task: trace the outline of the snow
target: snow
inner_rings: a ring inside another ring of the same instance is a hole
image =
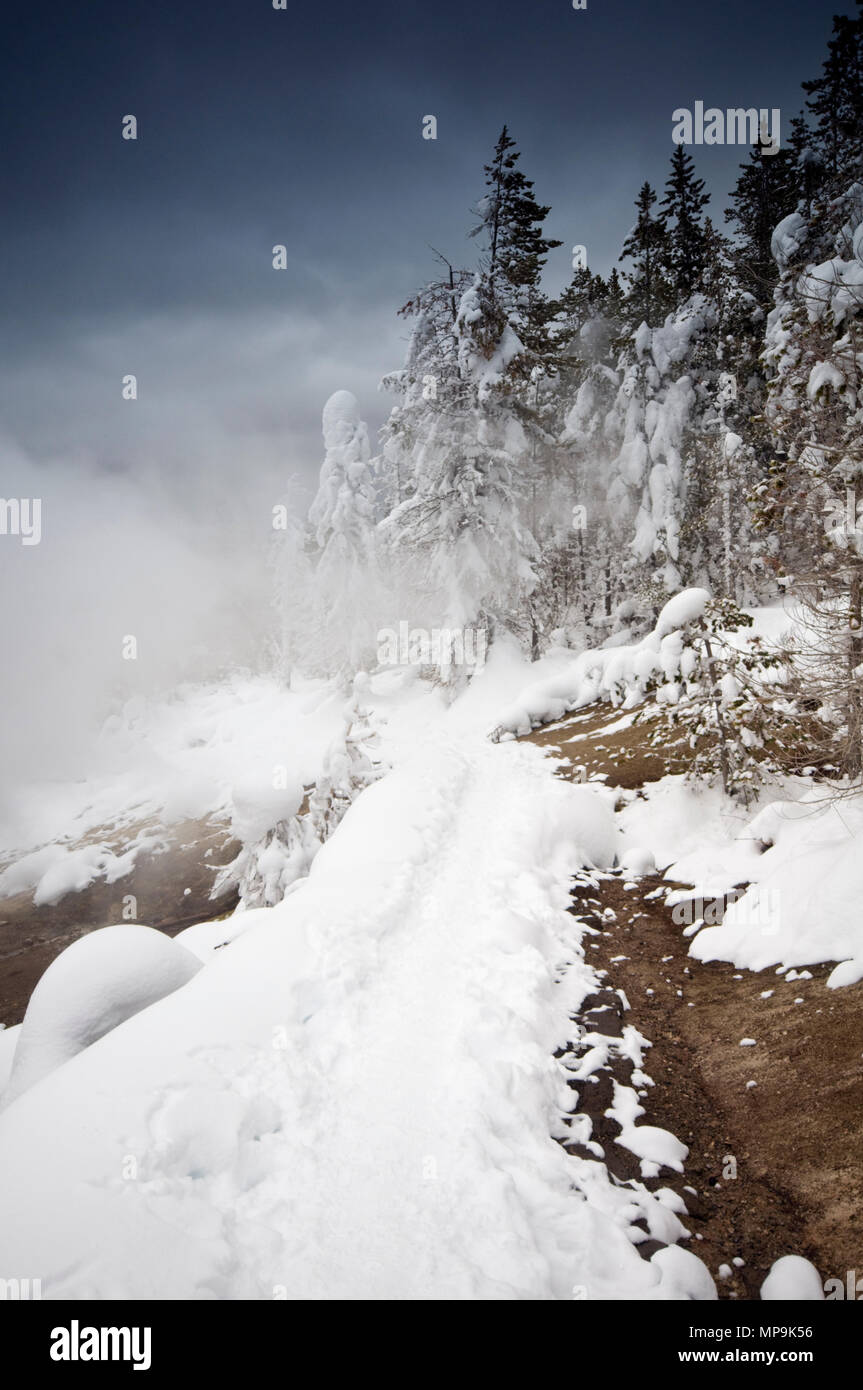
[[[0,1104],[2,1104],[2,1094],[8,1084],[21,1027],[21,1024],[10,1027],[0,1028]]]
[[[797,798],[768,802],[747,818],[717,790],[691,786],[681,776],[668,776],[646,787],[644,797],[631,797],[619,816],[625,847],[622,854],[649,846],[670,883],[692,885],[668,890],[664,897],[669,906],[692,899],[727,902],[721,925],[692,924],[684,934],[696,933],[689,954],[700,961],[726,960],[739,969],[796,968],[831,961],[840,962],[827,981],[831,988],[843,987],[863,978],[863,927],[855,907],[863,891],[863,871],[857,841],[863,832],[863,797],[852,796],[832,805],[823,789],[813,789],[801,779],[787,779],[786,786]],[[747,883],[749,887],[738,895],[734,890]]]
[[[727,910],[721,925],[705,927],[690,944],[690,955],[703,961],[728,960],[738,967],[759,970],[772,966],[799,967],[830,961],[846,962],[846,968],[833,976],[833,987],[853,983],[858,976],[853,962],[863,962],[863,926],[854,906],[863,892],[863,864],[856,841],[863,831],[863,797],[848,798],[840,806],[829,803],[818,788],[793,801],[774,802],[763,808],[742,831],[742,843],[752,846],[748,856],[733,848],[722,871],[723,851],[716,853],[717,873],[723,878],[752,884]],[[677,865],[668,872],[686,881],[693,868],[691,859],[688,866]],[[757,846],[767,846],[761,854]]]
[[[682,1173],[684,1161],[688,1154],[688,1148],[667,1131],[653,1125],[637,1125],[636,1121],[645,1111],[638,1101],[636,1093],[631,1087],[623,1086],[613,1079],[613,1104],[605,1113],[620,1123],[621,1131],[616,1139],[617,1143],[633,1152],[641,1161],[643,1176],[655,1176],[663,1165]]]
[[[551,1136],[572,1099],[554,1049],[568,1036],[570,1014],[598,981],[581,957],[579,922],[567,910],[569,877],[581,863],[609,867],[614,843],[604,802],[592,790],[560,781],[536,748],[490,744],[437,729],[397,769],[364,791],[314,860],[308,877],[277,907],[246,912],[244,929],[179,989],[129,1018],[20,1095],[0,1116],[0,1216],[8,1266],[41,1270],[45,1297],[208,1298],[567,1298],[578,1284],[594,1299],[708,1297],[711,1280],[694,1256],[639,1259],[631,1233],[634,1192],[614,1186],[602,1164],[569,1156]],[[637,1126],[631,1111],[629,1137],[659,1162],[677,1156],[676,1140]],[[84,939],[66,954],[67,963],[95,949],[108,932]],[[59,1129],[64,1162],[43,1137]],[[648,1211],[662,1205],[643,1193]]]
[[[820,1276],[816,1268],[805,1258],[795,1255],[786,1255],[776,1260],[762,1285],[760,1296],[764,1301],[815,1301],[824,1300],[825,1295]]]
[[[834,390],[838,390],[845,385],[845,376],[833,363],[821,361],[812,367],[805,392],[811,401],[826,387]]]
[[[833,969],[826,981],[827,987],[833,989],[841,988],[858,983],[863,977],[863,949],[860,954],[855,958],[843,961]]]
[[[185,819],[231,817],[234,786],[243,792],[250,780],[271,784],[275,767],[284,766],[287,777],[307,785],[318,775],[326,749],[340,726],[344,692],[333,681],[297,679],[291,687],[273,677],[236,674],[223,682],[181,687],[166,697],[135,697],[105,723],[85,781],[36,783],[18,796],[15,814],[0,825],[0,852],[17,858],[44,846],[42,859],[2,885],[5,893],[33,886],[54,862],[61,863],[56,844],[68,846],[109,826],[121,832],[151,819],[166,827]],[[89,867],[108,849],[100,842]],[[135,838],[138,852],[150,842]],[[78,861],[82,875],[87,863]]]
[[[344,724],[345,694],[340,681],[294,678],[290,685],[274,678],[239,674],[221,683],[182,687],[164,698],[133,699],[105,724],[85,781],[37,783],[17,794],[16,815],[0,825],[0,854],[9,861],[0,874],[0,896],[33,891],[35,904],[54,903],[100,879],[115,883],[132,871],[141,852],[158,853],[168,845],[172,827],[187,819],[221,824],[251,850],[275,825],[292,815],[303,788],[315,783]],[[449,706],[440,689],[418,680],[415,668],[385,669],[372,676],[367,695],[384,765],[396,760],[412,746],[418,731],[442,720],[482,735],[496,709],[524,686],[527,673],[558,671],[572,657],[565,653],[531,665],[511,639],[501,638],[491,647],[485,665],[456,704]],[[276,879],[285,865],[276,865]]]
[[[656,870],[656,864],[652,851],[641,847],[630,847],[620,857],[620,866],[627,878],[653,874]]]
[[[675,595],[665,604],[656,623],[655,632],[658,637],[663,638],[669,634],[683,628],[689,623],[698,621],[703,615],[706,606],[710,599],[710,593],[702,588],[690,588]]]
[[[700,618],[710,597],[704,588],[692,588],[675,595],[662,608],[653,631],[637,643],[584,651],[546,680],[535,681],[525,688],[514,703],[500,713],[495,725],[496,732],[527,733],[535,726],[560,719],[564,714],[601,699],[628,708],[643,701],[647,681],[660,671],[670,683],[680,671],[683,649],[678,630]]]
[[[123,853],[117,854],[106,843],[90,843],[71,850],[62,844],[51,844],[13,861],[0,875],[0,896],[10,896],[33,889],[33,901],[36,906],[57,904],[67,893],[81,891],[101,877],[108,883],[116,882],[132,872],[138,854],[143,850],[158,850],[163,842],[163,835],[145,828],[139,830]]]
[[[49,966],[34,989],[27,1007],[3,1101],[7,1106],[40,1081],[130,1017],[185,985],[202,966],[198,958],[163,934],[143,925],[123,924],[97,930],[70,944]]]
[[[797,256],[808,232],[807,223],[801,214],[795,212],[783,218],[773,231],[771,242],[771,254],[782,269]]]
[[[659,1267],[665,1280],[670,1287],[677,1290],[679,1297],[699,1301],[715,1301],[718,1297],[715,1286],[706,1267],[700,1259],[691,1252],[679,1246],[670,1245],[654,1253],[651,1260],[651,1264]]]

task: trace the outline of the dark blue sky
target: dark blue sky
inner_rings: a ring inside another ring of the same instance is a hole
[[[781,107],[784,133],[803,102],[799,82],[819,73],[836,5],[829,0],[736,0],[687,6],[676,0],[588,0],[587,11],[573,11],[570,0],[472,0],[290,2],[279,12],[266,0],[120,4],[91,0],[87,5],[47,4],[7,11],[0,79],[2,130],[0,250],[6,330],[0,350],[0,407],[4,432],[35,461],[67,459],[154,474],[155,484],[199,496],[202,474],[212,480],[214,494],[237,479],[295,473],[306,483],[320,464],[319,409],[332,389],[352,388],[374,427],[389,405],[375,390],[380,374],[400,364],[405,328],[394,311],[433,270],[429,242],[457,261],[475,255],[469,208],[482,191],[482,166],[504,121],[517,140],[540,199],[553,205],[548,230],[564,242],[548,268],[552,286],[568,280],[571,244],[585,243],[592,268],[605,271],[616,261],[640,182],[665,183],[673,108],[702,99],[707,105]],[[716,147],[694,151],[719,224],[743,151]],[[120,378],[136,372],[141,398],[132,406],[120,400]],[[121,118],[130,112],[139,120],[137,143],[121,140]],[[437,142],[421,139],[421,118],[431,112],[439,119]],[[271,269],[271,246],[288,245],[289,270]]]

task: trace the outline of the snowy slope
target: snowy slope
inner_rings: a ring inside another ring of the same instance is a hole
[[[626,1233],[635,1213],[632,1190],[612,1186],[603,1166],[568,1156],[551,1137],[572,1097],[553,1051],[568,1035],[568,1017],[595,981],[579,952],[579,923],[566,909],[570,876],[581,863],[609,864],[618,844],[611,814],[593,791],[556,780],[536,749],[443,737],[438,731],[409,761],[365,792],[315,859],[310,875],[279,907],[244,913],[246,929],[181,989],[124,1023],[17,1098],[0,1118],[0,1266],[41,1276],[46,1298],[571,1298],[578,1287],[592,1298],[678,1298],[706,1279],[704,1267],[681,1250],[643,1261]]]

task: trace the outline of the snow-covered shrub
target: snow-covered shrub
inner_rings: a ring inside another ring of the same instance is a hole
[[[325,754],[321,772],[307,800],[301,785],[279,790],[258,784],[240,791],[235,787],[231,832],[242,844],[237,857],[219,871],[211,895],[215,898],[232,885],[237,888],[242,909],[272,906],[280,902],[295,883],[306,876],[321,845],[335,830],[349,806],[362,789],[381,775],[365,750],[376,745],[376,736],[369,725],[369,712],[361,703],[369,679],[362,671],[354,677],[352,695],[343,708],[343,729],[334,737]]]
[[[753,623],[752,618],[728,599],[709,601],[700,616],[675,633],[669,681],[662,685],[654,678],[647,688],[656,695],[658,710],[648,710],[643,717],[649,719],[649,742],[686,766],[688,776],[711,782],[719,777],[726,793],[747,804],[756,798],[758,787],[781,766],[780,751],[787,738],[793,737],[793,719],[777,690],[764,682],[766,673],[779,667],[783,659],[756,636],[741,642],[734,637]]]

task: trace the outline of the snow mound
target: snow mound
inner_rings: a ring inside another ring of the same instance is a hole
[[[636,877],[652,874],[656,872],[656,863],[653,853],[648,849],[640,847],[633,847],[624,852],[620,860],[620,866],[627,876]]]
[[[230,827],[232,836],[242,844],[255,843],[280,822],[289,819],[298,812],[303,796],[303,784],[297,776],[291,776],[290,785],[276,789],[262,772],[258,777],[248,775],[234,783],[231,789],[231,810]]]
[[[691,1252],[679,1246],[670,1245],[655,1252],[649,1262],[661,1270],[663,1281],[679,1298],[696,1301],[715,1301],[718,1297],[714,1282],[705,1264]]]
[[[831,988],[855,983],[860,976],[855,963],[863,960],[863,925],[857,912],[848,908],[863,896],[863,864],[858,843],[863,827],[863,797],[848,798],[839,806],[830,805],[817,788],[797,802],[773,802],[761,810],[740,834],[743,844],[765,846],[763,854],[748,855],[744,876],[751,881],[748,889],[729,906],[720,925],[704,927],[692,941],[689,954],[702,961],[726,960],[738,967],[757,971],[772,966],[800,967],[834,960],[845,964],[830,976]],[[741,856],[735,844],[726,858],[736,865],[739,883]],[[686,865],[676,865],[667,871],[687,880]],[[714,860],[721,873],[722,852]]]
[[[863,977],[863,954],[855,959],[850,959],[842,962],[834,968],[826,982],[827,987],[833,989],[846,987],[859,982]]]
[[[32,994],[20,1032],[4,1103],[9,1103],[47,1075],[132,1016],[181,987],[202,967],[196,956],[160,932],[142,925],[124,924],[99,929],[73,943],[48,967]]]
[[[762,1301],[823,1301],[825,1296],[820,1275],[814,1266],[805,1258],[795,1255],[786,1255],[776,1260],[761,1287],[760,1296]]]
[[[681,629],[691,622],[700,619],[711,596],[705,588],[688,588],[669,599],[662,609],[656,624],[655,634],[661,638],[676,630]]]
[[[601,793],[586,786],[568,784],[568,793],[563,809],[565,813],[564,821],[573,842],[578,845],[578,857],[583,865],[602,869],[612,867],[619,849],[620,833],[613,813],[601,798]]]

